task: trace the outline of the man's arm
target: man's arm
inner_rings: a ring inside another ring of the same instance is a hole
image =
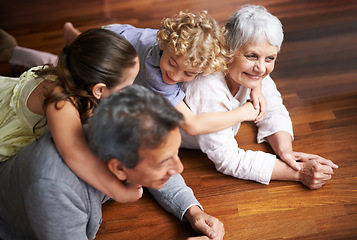
[[[211,239],[223,239],[224,231],[223,225],[218,219],[203,212],[202,207],[195,197],[192,190],[186,185],[184,180],[180,174],[172,176],[163,188],[156,190],[152,189],[148,189],[149,191],[163,208],[169,212],[173,214],[181,220],[188,220],[195,231],[204,234]]]
[[[184,180],[180,174],[170,176],[170,179],[166,183],[163,188],[155,190],[156,189],[148,189],[153,196],[164,209],[173,214],[181,220],[185,220],[185,214],[188,209],[193,206],[198,206],[202,209],[202,207],[195,197],[192,189],[187,186]]]

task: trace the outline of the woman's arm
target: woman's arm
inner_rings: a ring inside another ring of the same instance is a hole
[[[283,103],[283,100],[280,93],[277,88],[273,80],[270,76],[268,76],[262,80],[262,91],[264,95],[265,99],[267,103],[267,111],[265,117],[261,121],[257,123],[258,128],[258,132],[257,139],[258,143],[264,142],[268,136],[280,131],[289,133],[292,140],[293,136],[293,131],[291,119],[287,110]],[[291,143],[291,140],[287,141]]]
[[[276,154],[285,162],[294,169],[296,170],[300,170],[300,167],[297,161],[300,160],[299,157],[294,155],[293,153],[292,144],[292,140],[291,136],[288,132],[280,131],[279,131],[267,137],[266,138],[268,142],[272,148],[275,153]]]
[[[333,170],[339,167],[331,161],[316,155],[310,154],[301,153],[293,152],[299,155],[300,159],[298,163],[300,167],[299,172],[293,169],[283,161],[279,159],[277,159],[272,173],[271,180],[299,181],[309,188],[312,189],[317,189],[323,186],[327,181],[331,179],[333,174],[334,174]]]
[[[217,132],[227,128],[244,121],[253,121],[258,116],[259,110],[254,109],[253,104],[250,102],[245,103],[243,106],[230,111],[216,112],[204,113],[195,115],[190,109],[184,101],[182,101],[175,107],[184,117],[184,121],[181,125],[181,127],[187,134],[192,135],[199,135]]]
[[[55,104],[49,104],[46,110],[46,115],[49,127],[56,146],[62,158],[73,172],[79,177],[103,193],[119,202],[130,202],[138,200],[142,194],[142,189],[132,188],[127,187],[111,173],[105,163],[95,156],[90,150],[85,136],[82,127],[79,114],[77,110],[70,102],[64,101],[59,102],[60,110],[56,109]]]
[[[298,152],[294,152],[292,149],[291,135],[286,132],[279,132],[267,137],[267,140],[275,152],[281,159],[277,159],[273,171],[271,179],[274,180],[279,180],[298,181],[302,183],[310,189],[317,189],[321,187],[329,180],[330,180],[333,174],[333,170],[339,167],[332,162],[317,155]]]

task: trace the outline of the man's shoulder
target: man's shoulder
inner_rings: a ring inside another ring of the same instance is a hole
[[[76,182],[81,181],[68,167],[63,160],[57,150],[50,133],[48,131],[36,141],[34,141],[25,147],[16,155],[10,160],[14,162],[10,170],[16,173],[16,172],[21,170],[21,175],[19,174],[18,178],[30,184],[37,181],[41,179],[45,179],[48,181],[54,180],[54,182],[63,183],[73,184]]]

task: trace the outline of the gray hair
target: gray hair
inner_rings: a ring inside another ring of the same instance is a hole
[[[273,46],[277,46],[279,51],[284,37],[282,25],[279,19],[275,16],[270,13],[262,6],[257,6],[247,4],[249,5],[243,5],[242,8],[232,15],[228,20],[226,24],[227,33],[226,37],[227,43],[231,51],[235,52],[241,47],[249,43],[253,43],[259,40],[263,37]]]
[[[144,87],[136,85],[132,85],[117,93],[112,94],[109,98],[102,101],[96,109],[88,124],[88,133],[89,145],[92,151],[101,159],[106,162],[113,158],[117,159],[129,168],[135,167],[139,161],[139,149],[154,149],[160,146],[166,139],[170,131],[179,126],[183,118],[182,114],[177,111],[170,102],[159,94],[155,93]]]

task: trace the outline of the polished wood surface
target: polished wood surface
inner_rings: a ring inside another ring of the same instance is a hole
[[[280,91],[293,121],[295,135],[294,150],[318,154],[334,161],[339,167],[335,172],[333,179],[319,190],[309,190],[299,183],[279,181],[273,181],[267,186],[249,181],[240,180],[218,173],[213,165],[200,150],[181,150],[180,155],[185,167],[183,175],[187,183],[194,191],[197,198],[204,207],[206,212],[217,217],[224,223],[226,232],[225,239],[229,240],[244,239],[357,239],[357,0],[268,0],[264,1],[234,0],[184,0],[180,1],[152,0],[98,0],[26,1],[15,0],[0,2],[0,27],[14,35],[18,41],[19,45],[51,52],[57,54],[62,48],[62,26],[65,21],[72,21],[80,30],[112,23],[129,23],[139,27],[157,28],[162,18],[186,9],[196,11],[205,9],[223,25],[227,17],[245,3],[262,4],[271,12],[280,18],[284,26],[285,40],[273,76]],[[123,204],[108,202],[103,205],[103,222],[96,239],[183,239],[196,234],[187,223],[182,222],[159,207],[149,194],[145,193],[143,198],[133,204]],[[237,139],[241,148],[272,152],[267,144],[257,144],[255,138],[256,130],[252,123],[244,123],[238,134]],[[11,75],[7,65],[0,64],[0,75]]]

